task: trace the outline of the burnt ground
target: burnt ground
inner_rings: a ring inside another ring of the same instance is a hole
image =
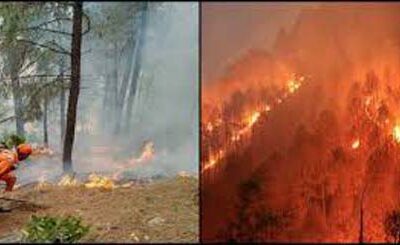
[[[18,234],[23,227],[33,214],[38,215],[70,215],[81,216],[83,223],[91,226],[89,234],[80,241],[85,242],[198,242],[199,228],[198,183],[198,178],[178,176],[173,178],[161,178],[148,183],[138,183],[128,187],[122,187],[109,190],[95,188],[91,189],[80,186],[68,187],[62,187],[54,185],[49,185],[38,189],[34,185],[22,187],[5,196],[16,199],[28,200],[28,203],[19,203],[11,202],[7,205],[14,207],[10,213],[0,213],[0,240],[13,234]],[[8,201],[0,201],[4,204]]]

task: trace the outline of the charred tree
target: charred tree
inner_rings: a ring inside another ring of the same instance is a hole
[[[49,99],[45,98],[43,104],[43,142],[45,147],[47,147],[49,146],[48,137],[48,100]]]
[[[126,123],[125,128],[128,130],[131,125],[132,113],[134,99],[136,94],[137,86],[143,60],[143,52],[144,44],[146,33],[148,18],[149,3],[143,1],[141,11],[140,26],[139,35],[139,39],[137,43],[136,54],[133,71],[132,79],[130,85],[129,92],[127,100],[127,106],[125,115],[125,119]]]
[[[72,153],[75,133],[75,129],[77,109],[79,95],[80,89],[81,49],[82,39],[82,29],[83,3],[79,1],[74,2],[73,11],[73,25],[72,30],[71,53],[71,78],[69,95],[68,104],[67,119],[64,143],[63,152],[63,168],[64,172],[69,172],[69,173],[73,171],[72,164]]]

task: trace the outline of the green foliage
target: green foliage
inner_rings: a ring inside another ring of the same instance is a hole
[[[15,134],[6,134],[2,137],[1,141],[1,145],[2,144],[8,149],[14,148],[13,147],[26,142],[26,138],[23,136],[22,136]]]
[[[22,231],[23,236],[22,237],[22,242],[32,242],[39,243],[37,242],[48,243],[72,243],[77,242],[85,236],[89,231],[89,226],[85,226],[81,224],[81,219],[76,217],[71,216],[63,217],[55,217],[47,216],[39,217],[33,215],[31,219],[26,226]]]

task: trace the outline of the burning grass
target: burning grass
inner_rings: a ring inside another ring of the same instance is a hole
[[[99,176],[91,175],[89,184],[61,186],[47,183],[39,188],[35,185],[22,187],[10,194],[14,198],[26,200],[35,205],[36,208],[25,208],[31,204],[18,205],[9,213],[1,213],[0,237],[12,233],[18,232],[29,219],[32,214],[41,215],[72,215],[82,217],[83,221],[92,227],[90,233],[81,241],[86,242],[194,242],[198,241],[199,210],[198,205],[198,179],[182,174],[174,178],[163,178],[144,183],[132,183],[128,185],[113,183],[115,188],[102,188],[109,185],[104,181],[101,188],[92,188],[106,179]],[[63,179],[63,184],[72,180]]]

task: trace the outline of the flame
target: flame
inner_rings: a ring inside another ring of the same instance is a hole
[[[224,157],[226,152],[222,150],[220,150],[219,149],[218,154],[212,155],[209,159],[209,161],[205,163],[203,171],[204,170],[210,169],[212,168],[216,166],[216,165],[219,161],[220,160]]]
[[[292,79],[288,81],[287,86],[289,93],[293,94],[295,92],[299,89],[301,85],[300,81],[294,80],[296,79]],[[303,79],[304,81],[304,77],[302,77]]]
[[[351,146],[353,150],[354,149],[358,149],[360,146],[360,141],[361,140],[357,139],[353,141]]]
[[[83,185],[87,188],[102,188],[108,190],[114,189],[116,186],[113,181],[109,178],[104,176],[101,176],[93,173],[91,174],[90,174],[88,178],[88,182]]]
[[[82,184],[73,176],[69,175],[64,175],[61,179],[57,184],[58,186],[69,187],[83,186],[87,188],[101,188],[109,190],[115,188],[116,186],[112,180],[110,178],[93,173],[88,176],[88,181],[87,179],[86,183]],[[39,182],[40,186],[41,182]]]
[[[206,128],[210,133],[213,129],[213,125],[209,122],[208,121]]]
[[[235,142],[240,140],[240,134],[236,134],[238,135],[233,135],[231,138],[232,141]]]
[[[154,143],[150,141],[146,141],[142,148],[142,151],[139,157],[133,159],[128,162],[117,167],[117,171],[110,177],[103,176],[93,173],[89,175],[87,180],[83,182],[79,182],[74,176],[70,175],[64,175],[56,185],[58,186],[69,187],[82,186],[88,188],[101,188],[109,190],[118,187],[113,180],[117,180],[123,172],[125,170],[132,167],[132,164],[135,165],[139,163],[145,163],[153,159],[155,155]],[[40,189],[46,186],[50,185],[50,183],[46,182],[46,176],[44,173],[38,180],[37,188]]]
[[[123,164],[117,167],[117,171],[112,175],[112,179],[117,181],[125,170],[131,168],[139,163],[141,164],[146,163],[154,159],[155,156],[155,152],[154,143],[150,141],[146,141],[143,146],[142,149],[141,155],[137,158],[133,158],[129,160],[127,164]]]
[[[368,106],[370,105],[372,101],[372,97],[370,96],[368,96],[365,100],[365,105]]]
[[[249,133],[254,125],[259,119],[262,113],[269,113],[272,109],[271,105],[265,104],[257,109],[250,112],[247,117],[244,118],[244,126],[234,132],[230,138],[230,142],[228,142],[228,146],[241,140],[243,136]],[[283,94],[279,97],[275,98],[276,104],[281,104],[285,99],[295,92],[301,87],[302,83],[305,79],[305,77],[301,75],[297,81],[295,73],[292,78],[287,81],[287,85],[284,89]],[[224,158],[229,149],[227,150],[219,150],[217,154],[213,153],[205,163],[202,171],[214,168],[219,161]],[[206,130],[210,132],[214,131],[214,127],[211,122],[206,122]],[[214,125],[219,125],[223,123],[221,119],[217,119]]]
[[[217,159],[213,157],[210,157],[209,161],[206,163],[203,169],[204,170],[210,169],[210,168],[214,167],[217,162]]]
[[[252,127],[257,121],[260,116],[260,112],[256,111],[255,112],[254,111],[248,120],[248,127]]]
[[[60,186],[68,187],[73,186],[78,186],[79,184],[77,180],[74,176],[68,175],[64,175],[58,183],[57,185]]]
[[[393,139],[394,139],[396,143],[400,143],[400,124],[396,125],[395,125],[392,132],[393,134]]]
[[[142,149],[142,153],[140,157],[134,160],[137,162],[146,162],[152,160],[154,157],[155,150],[154,149],[154,143],[150,141],[149,141],[145,143]]]

